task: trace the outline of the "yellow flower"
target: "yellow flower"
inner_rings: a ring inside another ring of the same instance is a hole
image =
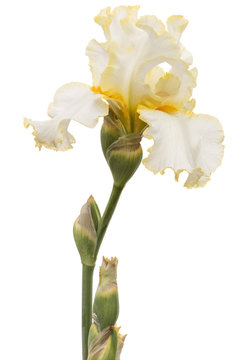
[[[53,103],[49,105],[48,113],[51,119],[44,122],[34,122],[25,118],[25,126],[33,125],[34,133],[37,147],[43,146],[57,150],[65,150],[71,148],[75,138],[67,131],[70,120],[75,120],[89,127],[94,127],[99,117],[107,115],[110,108],[118,117],[125,129],[126,133],[143,132],[143,136],[152,140],[154,144],[149,150],[149,156],[142,161],[148,169],[154,172],[164,174],[165,168],[172,168],[175,173],[176,181],[183,170],[189,173],[185,186],[191,188],[205,185],[213,171],[220,165],[223,154],[223,130],[217,119],[212,116],[192,113],[196,102],[192,98],[192,90],[196,85],[197,69],[191,68],[192,56],[180,42],[181,35],[188,22],[183,16],[171,16],[167,21],[167,29],[156,16],[143,16],[138,19],[138,6],[120,6],[111,11],[110,7],[101,11],[95,20],[103,29],[107,41],[101,44],[95,40],[91,40],[86,49],[93,78],[93,86],[89,87],[80,83],[71,83],[63,86],[57,91]]]

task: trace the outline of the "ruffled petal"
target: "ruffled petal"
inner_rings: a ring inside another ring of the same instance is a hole
[[[145,82],[145,78],[149,70],[151,70],[155,65],[178,57],[179,50],[175,43],[172,40],[171,36],[166,32],[161,32],[159,36],[151,36],[141,28],[137,27],[133,22],[128,19],[124,19],[121,23],[123,29],[127,35],[128,39],[131,43],[131,46],[127,47],[123,47],[116,43],[109,44],[108,51],[110,56],[108,65],[101,78],[100,85],[104,92],[105,90],[113,89],[120,94],[128,106],[131,111],[137,104],[142,102],[147,98],[151,97],[148,87]]]
[[[54,101],[49,106],[48,113],[52,120],[37,122],[25,118],[24,123],[27,128],[30,124],[34,129],[33,134],[35,138],[36,145],[40,150],[42,146],[44,146],[51,149],[63,151],[72,148],[72,145],[75,141],[72,135],[67,130],[70,120],[74,120],[88,127],[93,128],[97,123],[99,117],[107,115],[108,111],[108,104],[102,100],[103,96],[92,91],[87,85],[80,83],[69,83],[58,89],[54,97]]]
[[[184,104],[182,108],[184,108],[182,109],[188,111],[192,112],[196,105],[196,100],[194,99],[192,99],[190,100]]]
[[[203,171],[199,169],[197,169],[191,174],[189,174],[187,179],[184,185],[185,187],[190,188],[196,188],[205,186],[206,184],[210,179],[210,177],[204,175]]]
[[[160,79],[160,78],[165,76],[166,74],[166,72],[160,67],[162,66],[155,66],[148,72],[145,78],[145,83],[149,85],[153,93],[154,92],[155,94],[156,90],[156,85]]]
[[[151,100],[152,95],[150,86],[145,83],[145,78],[148,72],[156,65],[163,62],[168,62],[168,59],[175,59],[180,57],[180,50],[174,38],[166,31],[164,26],[161,21],[154,16],[145,16],[137,20],[138,7],[120,6],[111,12],[110,8],[103,9],[95,19],[103,28],[107,41],[103,44],[105,49],[109,56],[109,60],[107,66],[100,77],[98,76],[99,86],[104,93],[115,92],[125,103],[131,114],[136,114],[136,108],[139,103],[144,103]]]
[[[182,46],[178,43],[182,33],[188,22],[182,16],[174,16],[168,19],[168,33],[161,21],[154,16],[144,16],[136,20],[138,7],[123,7],[115,8],[112,13],[110,8],[105,9],[97,16],[96,21],[103,27],[107,41],[104,45],[105,49],[109,56],[109,60],[106,67],[106,60],[100,71],[94,71],[102,75],[98,77],[98,82],[100,87],[104,93],[109,92],[117,94],[125,103],[129,110],[130,116],[133,120],[133,123],[137,123],[136,109],[139,104],[155,107],[166,106],[166,105],[177,108],[184,107],[191,97],[193,88],[196,86],[196,69],[189,70],[189,64],[182,60]],[[160,68],[161,63],[168,63],[170,68],[169,74]],[[152,71],[155,66],[158,71]],[[159,78],[155,77],[158,72]]]
[[[163,98],[167,98],[169,101],[169,97],[176,95],[178,93],[181,83],[178,77],[170,73],[166,73],[164,76],[160,77],[156,84],[155,85],[155,93],[159,96]]]
[[[194,106],[193,100],[188,100],[192,97],[193,88],[196,87],[197,69],[195,68],[189,70],[188,66],[182,59],[173,60],[169,60],[170,69],[167,73],[159,66],[154,67],[147,75],[145,80],[150,86],[152,90],[156,96],[154,100],[155,107],[162,106],[166,106],[166,105],[177,108],[181,108],[192,109]]]
[[[193,61],[193,59],[191,53],[180,43],[180,39],[183,32],[187,26],[189,21],[182,16],[180,15],[172,15],[174,16],[170,16],[167,20],[167,24],[168,32],[172,35],[175,40],[177,44],[179,44],[181,51],[181,59],[189,65],[191,65]]]
[[[150,36],[152,33],[152,32],[158,35],[163,31],[165,31],[165,27],[164,25],[156,16],[152,15],[147,15],[140,17],[136,23],[136,24],[139,28],[143,28],[145,31],[150,32]]]
[[[106,46],[103,44],[98,43],[97,41],[93,39],[89,43],[86,49],[86,54],[89,58],[89,65],[92,73],[93,83],[94,86],[97,87],[99,86],[102,73],[103,73],[107,66],[109,61],[109,55],[106,50]]]
[[[170,34],[178,41],[179,41],[183,32],[188,24],[188,20],[183,17],[184,16],[178,15],[172,15],[174,16],[170,16],[167,20],[167,27]]]
[[[196,69],[189,70],[190,58],[183,47],[180,43],[180,37],[188,22],[183,16],[172,16],[167,20],[168,32],[161,21],[154,16],[144,16],[138,19],[137,18],[138,7],[132,7],[122,6],[114,9],[112,13],[110,8],[103,9],[95,20],[102,26],[106,37],[106,43],[102,44],[94,43],[94,49],[91,53],[100,53],[100,64],[94,65],[94,82],[98,84],[103,93],[113,94],[126,104],[129,111],[130,117],[132,124],[129,131],[135,131],[142,126],[139,122],[136,110],[139,104],[155,108],[161,108],[167,106],[173,107],[178,109],[191,107],[194,102],[189,102],[192,95],[192,91],[196,84],[196,79],[197,73]],[[169,72],[164,71],[161,67],[161,63],[167,63],[170,68]],[[102,61],[102,53],[107,53],[109,58],[104,57],[104,61]]]
[[[178,108],[182,107],[191,98],[193,90],[196,86],[197,73],[197,69],[195,68],[189,70],[188,66],[184,61],[180,60],[172,60],[171,63],[172,67],[170,71],[170,74],[179,79],[180,83],[180,85],[178,91],[174,94],[170,94],[170,95],[166,100],[165,98],[165,102],[170,104]]]
[[[57,118],[45,121],[32,121],[31,119],[25,118],[24,121],[24,126],[27,128],[32,125],[33,129],[33,134],[35,142],[40,151],[43,145],[46,148],[58,151],[64,151],[72,148],[72,144],[75,143],[75,138],[66,130],[71,120],[61,120]]]
[[[104,116],[108,113],[108,105],[102,100],[103,96],[94,92],[86,85],[81,83],[73,83],[75,82],[64,85],[58,89],[54,97],[54,101],[49,105],[48,112],[49,116],[54,117],[60,117],[65,120],[65,119],[74,120],[88,127],[92,128],[96,126],[99,117]]]
[[[149,154],[147,158],[143,160],[144,165],[150,170],[154,172],[164,174],[165,168],[172,168],[175,173],[176,180],[178,180],[179,175],[183,170],[187,171],[190,175],[185,184],[188,188],[203,186],[208,180],[212,172],[220,165],[223,155],[223,131],[221,125],[217,119],[208,115],[190,113],[181,111],[172,113],[169,113],[157,110],[153,110],[140,106],[139,109],[140,118],[150,126],[144,131],[144,136],[154,140],[154,145],[148,150]]]
[[[115,8],[112,12],[110,6],[100,11],[100,13],[95,17],[95,21],[102,27],[107,41],[115,42],[122,46],[129,46],[129,40],[126,34],[123,30],[121,25],[121,21],[126,18],[136,22],[139,6],[120,6]]]

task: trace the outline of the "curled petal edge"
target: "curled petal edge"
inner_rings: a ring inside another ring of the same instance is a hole
[[[206,175],[204,171],[201,168],[197,167],[192,171],[189,171],[185,169],[181,169],[175,170],[172,166],[167,166],[160,170],[155,171],[155,170],[149,167],[146,163],[151,151],[153,150],[156,145],[156,143],[153,137],[147,133],[149,129],[152,125],[148,120],[139,113],[143,110],[152,110],[145,107],[146,106],[139,105],[138,109],[138,113],[140,114],[140,119],[144,121],[147,125],[143,133],[143,136],[148,139],[153,141],[153,145],[149,148],[147,150],[149,154],[148,154],[147,158],[143,159],[142,162],[146,169],[150,171],[155,175],[159,173],[164,176],[166,169],[171,169],[174,173],[175,177],[175,181],[179,182],[179,177],[182,172],[187,172],[188,174],[187,180],[185,181],[184,186],[189,189],[196,188],[204,187],[211,179],[211,175],[216,169],[210,172],[210,175]],[[222,143],[224,140],[224,135],[222,127],[220,121],[216,119],[221,128],[222,136],[220,143],[221,147],[221,157],[219,162],[216,168],[218,168],[222,163],[224,152],[224,146]],[[186,113],[190,113],[188,110]]]

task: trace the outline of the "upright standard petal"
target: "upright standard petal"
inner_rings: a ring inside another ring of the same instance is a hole
[[[108,65],[101,78],[101,88],[105,91],[113,89],[121,96],[128,109],[130,116],[132,120],[130,132],[132,132],[140,130],[138,126],[137,106],[140,104],[152,103],[154,96],[149,85],[145,81],[147,73],[156,65],[178,56],[178,49],[167,32],[162,32],[158,37],[151,37],[143,30],[137,27],[131,22],[125,21],[123,26],[129,34],[129,38],[135,39],[132,46],[128,48],[121,47],[117,44],[112,44],[111,48],[109,65]],[[160,101],[157,97],[156,102]]]
[[[109,61],[109,54],[107,53],[105,44],[102,44],[93,39],[89,43],[86,49],[86,54],[89,58],[89,64],[92,74],[93,84],[96,88],[100,85],[100,81],[102,73],[103,73],[107,66]]]
[[[123,31],[121,23],[123,19],[128,18],[136,22],[138,13],[139,6],[121,6],[114,8],[112,12],[110,6],[100,11],[100,13],[95,17],[95,21],[102,27],[107,41],[115,42],[124,47],[129,45],[129,40],[126,33]]]
[[[167,32],[163,23],[154,16],[144,16],[137,20],[137,8],[133,7],[121,7],[114,9],[112,13],[110,8],[104,9],[96,19],[99,24],[103,27],[107,41],[99,49],[99,44],[94,43],[94,51],[89,52],[90,64],[94,63],[93,59],[96,52],[100,53],[100,64],[104,63],[104,67],[96,63],[92,68],[94,80],[98,82],[103,93],[117,94],[128,109],[130,120],[130,127],[127,131],[141,131],[143,124],[139,119],[136,109],[139,104],[156,107],[167,106],[178,108],[190,106],[189,101],[191,97],[193,88],[196,86],[196,69],[190,70],[189,65],[181,58],[182,54],[182,47],[179,41],[181,34],[188,22],[181,16],[176,16],[168,19],[168,28],[169,32]],[[161,63],[168,63],[170,69],[168,73],[161,68]],[[108,53],[108,65],[105,56],[105,61],[102,61],[102,53]]]
[[[138,7],[127,7],[123,6],[115,9],[111,12],[110,8],[105,9],[96,17],[96,21],[103,27],[106,38],[106,43],[101,44],[109,55],[109,60],[106,68],[98,78],[100,87],[103,93],[115,93],[126,105],[133,123],[130,132],[139,128],[134,126],[138,119],[136,111],[138,103],[145,103],[152,100],[151,87],[145,81],[147,73],[155,66],[160,63],[179,58],[180,54],[179,46],[177,45],[175,40],[165,29],[164,25],[155,16],[146,16],[137,20],[137,13]],[[100,74],[99,66],[95,65],[93,71],[94,74]],[[93,63],[92,51],[91,53],[90,63]],[[96,50],[102,53],[102,49]],[[95,49],[97,48],[95,43]]]
[[[174,16],[170,16],[167,20],[167,27],[169,32],[173,37],[179,45],[181,50],[181,57],[183,61],[190,65],[192,64],[193,60],[191,53],[180,43],[180,39],[182,35],[183,31],[184,31],[188,24],[188,20],[183,17],[184,16],[178,15],[172,15]]]
[[[53,102],[49,105],[48,112],[51,119],[47,121],[33,121],[25,118],[24,123],[27,128],[30,124],[34,129],[33,134],[35,138],[36,145],[40,150],[42,146],[55,150],[63,151],[72,148],[72,145],[75,141],[72,135],[67,130],[71,119],[74,120],[88,127],[93,128],[97,123],[99,117],[107,115],[108,111],[108,105],[103,100],[103,95],[95,93],[86,85],[81,83],[69,83],[58,89],[54,97]]]
[[[197,72],[197,68],[190,69],[186,63],[183,60],[180,59],[176,60],[170,60],[171,68],[164,76],[159,79],[155,86],[155,92],[160,98],[160,103],[164,105],[168,105],[172,106],[176,108],[180,108],[184,106],[188,101],[191,98],[193,90],[196,86]]]
[[[178,15],[172,15],[174,16],[170,16],[167,20],[167,25],[169,33],[178,41],[179,41],[183,32],[188,24],[188,20],[183,17],[184,16]]]
[[[223,156],[223,131],[221,125],[217,119],[208,115],[190,113],[182,111],[178,111],[171,113],[139,107],[140,119],[147,123],[149,126],[144,133],[144,136],[154,140],[154,145],[148,150],[149,154],[147,158],[143,160],[144,165],[150,170],[154,172],[164,174],[165,168],[173,168],[176,180],[178,180],[179,174],[185,170],[190,174],[185,184],[188,188],[203,186],[208,181],[211,174],[220,164]]]
[[[149,32],[149,31],[153,32],[158,35],[163,31],[165,31],[165,27],[163,23],[157,17],[153,15],[146,15],[139,18],[136,24],[138,27],[142,28],[146,31]]]

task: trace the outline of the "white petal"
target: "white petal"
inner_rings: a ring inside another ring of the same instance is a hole
[[[137,14],[140,6],[120,6],[115,8],[112,12],[110,6],[100,11],[100,13],[95,17],[95,21],[103,28],[105,36],[108,41],[112,41],[117,43],[122,46],[128,46],[129,42],[127,37],[122,28],[121,23],[122,19],[127,18],[133,20],[137,20]]]
[[[189,65],[191,65],[193,62],[193,58],[191,53],[180,43],[179,45],[181,50],[181,59],[186,63]]]
[[[187,24],[187,20],[180,16],[174,16],[168,19],[168,32],[165,28],[161,21],[154,16],[144,16],[137,20],[137,13],[138,7],[127,7],[123,6],[115,9],[111,12],[111,8],[107,8],[101,11],[95,20],[103,27],[107,42],[101,45],[109,55],[108,62],[100,57],[100,63],[105,65],[95,65],[96,71],[94,76],[103,93],[109,94],[125,103],[130,115],[130,129],[127,131],[134,131],[142,126],[136,113],[137,106],[140,104],[159,108],[162,106],[169,106],[177,108],[189,107],[193,89],[196,85],[196,70],[189,70],[190,57],[179,42],[182,32]],[[167,72],[160,68],[161,63],[167,63],[170,68],[170,75],[168,79],[159,79],[161,71],[165,76]],[[153,90],[156,85],[160,94]],[[96,52],[102,53],[102,48],[98,48]],[[151,70],[158,64],[157,71]],[[159,78],[155,77],[158,72]],[[95,42],[94,50],[97,47]]]
[[[104,116],[108,113],[108,106],[102,99],[102,95],[94,93],[88,86],[80,83],[69,83],[58,89],[54,97],[54,101],[49,105],[48,112],[49,116],[53,119],[47,121],[35,122],[25,118],[25,125],[27,128],[30,124],[34,130],[33,134],[35,137],[36,145],[40,150],[42,146],[56,150],[66,150],[72,148],[71,144],[75,142],[74,138],[67,130],[70,120],[74,120],[90,128],[94,127],[97,123],[99,117]]]
[[[136,128],[134,124],[138,122],[136,114],[136,109],[139,104],[147,105],[151,104],[155,107],[166,106],[166,105],[178,108],[184,107],[191,97],[193,88],[196,86],[196,70],[189,70],[189,64],[182,60],[183,54],[181,44],[178,44],[182,32],[187,24],[187,20],[180,16],[174,16],[168,19],[168,24],[169,34],[165,29],[161,21],[154,16],[144,16],[136,21],[137,8],[133,7],[120,7],[115,9],[112,13],[110,8],[104,9],[96,19],[104,29],[107,41],[104,45],[104,49],[109,55],[107,67],[105,62],[101,69],[95,72],[102,75],[95,76],[100,87],[104,93],[109,92],[116,95],[125,103],[129,110],[130,116],[133,119],[130,131],[134,131]],[[168,80],[160,78],[160,72],[166,75],[166,72],[159,67],[155,68],[161,71],[153,71],[153,67],[162,63],[168,63],[170,67],[170,77],[168,74]],[[159,73],[159,79],[155,78],[157,73]],[[154,86],[157,87],[154,92]]]
[[[180,81],[178,77],[170,73],[166,73],[165,75],[161,77],[155,85],[155,93],[159,96],[166,99],[168,102],[169,100],[169,98],[175,95],[179,92],[180,85],[181,85]]]
[[[141,18],[137,21],[138,6],[120,6],[111,12],[110,8],[103,9],[95,19],[103,28],[107,41],[104,45],[105,49],[109,55],[109,61],[107,66],[101,77],[99,84],[103,92],[109,91],[114,92],[122,98],[129,107],[131,113],[135,104],[142,101],[141,96],[149,97],[149,91],[148,86],[144,83],[147,72],[157,64],[163,62],[168,61],[168,58],[174,59],[180,56],[180,50],[172,36],[168,34],[160,20],[153,16],[146,16]]]
[[[95,40],[94,39],[89,42],[89,43],[86,49],[86,54],[89,58],[89,65],[92,72],[93,82],[94,87],[98,87],[100,83],[101,76],[108,64],[109,60],[109,56],[104,45],[99,43]]]
[[[155,92],[156,88],[156,85],[161,77],[164,77],[166,73],[165,72],[161,67],[162,66],[156,66],[150,70],[147,74],[145,78],[145,83],[149,85],[153,92]]]
[[[145,78],[149,70],[150,70],[157,64],[168,61],[168,59],[177,58],[179,50],[167,32],[163,32],[158,36],[150,37],[148,33],[142,29],[137,27],[133,22],[128,19],[124,19],[121,23],[123,28],[126,33],[131,44],[130,47],[125,48],[116,43],[112,43],[108,49],[110,56],[109,64],[102,76],[100,85],[103,90],[113,89],[120,94],[128,106],[133,108],[136,104],[141,103],[145,97],[149,95],[147,87],[145,83]]]
[[[197,71],[196,67],[190,70],[189,70],[187,65],[184,61],[180,60],[174,60],[172,62],[171,61],[172,67],[170,71],[170,74],[172,74],[179,79],[180,83],[179,91],[168,99],[169,102],[173,105],[178,108],[182,106],[191,98],[193,89],[194,88],[196,87]]]
[[[183,32],[188,24],[188,20],[183,17],[184,16],[178,15],[172,15],[174,16],[170,16],[167,20],[167,27],[170,34],[178,41],[179,41]]]
[[[185,107],[192,95],[193,88],[196,86],[197,71],[196,68],[189,70],[188,65],[184,61],[180,59],[174,60],[169,59],[168,61],[171,68],[168,72],[164,72],[160,65],[154,68],[148,73],[145,81],[149,83],[155,94],[159,97],[158,101],[159,105],[168,105],[177,108]],[[160,77],[157,79],[158,75]]]
[[[48,112],[49,116],[54,117],[60,117],[61,119],[65,119],[74,120],[88,127],[93,128],[97,123],[99,117],[104,116],[108,113],[108,106],[102,99],[102,95],[94,93],[87,85],[80,83],[75,82],[64,85],[58,89],[54,97],[54,101],[49,105]]]
[[[223,154],[223,133],[221,125],[217,119],[208,115],[179,112],[171,114],[157,110],[153,110],[142,107],[139,107],[140,118],[149,125],[143,136],[154,140],[154,146],[148,150],[150,155],[143,161],[146,167],[155,173],[159,172],[163,175],[166,168],[173,168],[177,180],[180,173],[184,170],[191,174],[186,183],[186,187],[194,187],[203,186],[214,170],[220,165]]]
[[[185,187],[189,188],[193,188],[202,187],[206,185],[206,184],[210,179],[210,177],[204,175],[204,174],[201,169],[197,169],[191,174],[189,174],[187,179],[184,185]]]
[[[182,108],[187,111],[188,111],[192,112],[196,104],[196,100],[194,99],[192,99],[190,100],[184,104]]]
[[[148,32],[150,30],[154,32],[158,35],[163,31],[165,30],[165,26],[164,25],[156,16],[152,15],[146,15],[139,18],[136,24],[138,27],[142,28],[146,31]]]
[[[181,59],[189,65],[191,65],[193,61],[193,59],[191,53],[180,43],[180,39],[183,32],[188,24],[188,20],[186,20],[183,16],[177,15],[173,15],[167,19],[167,27],[170,34],[174,37],[176,41],[179,45],[181,50]]]
[[[27,128],[32,125],[33,129],[33,135],[36,143],[36,147],[38,147],[40,151],[43,145],[46,148],[58,151],[64,151],[72,148],[72,144],[75,143],[75,139],[67,130],[70,120],[63,120],[61,121],[57,118],[45,121],[33,121],[30,119],[24,118],[24,126]]]

